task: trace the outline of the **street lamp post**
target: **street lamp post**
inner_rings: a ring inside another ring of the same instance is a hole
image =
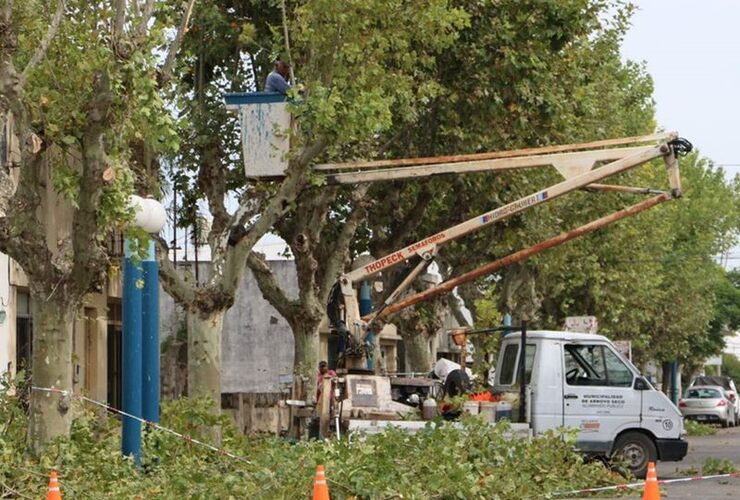
[[[123,286],[122,307],[123,311],[122,368],[122,408],[125,412],[152,422],[159,422],[159,289],[158,268],[153,240],[148,242],[144,259],[137,263],[132,251],[136,246],[126,238],[123,272]],[[129,204],[135,211],[133,224],[151,234],[159,233],[166,221],[165,209],[158,201],[132,196]],[[140,421],[124,416],[122,423],[122,452],[124,456],[132,456],[138,465],[141,459],[141,426]]]

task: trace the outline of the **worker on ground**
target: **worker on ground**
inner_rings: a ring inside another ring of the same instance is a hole
[[[265,85],[265,92],[277,92],[285,95],[291,87],[290,83],[288,81],[290,70],[290,65],[282,61],[278,60],[275,64],[275,68],[267,77]]]
[[[317,385],[316,400],[319,401],[324,378],[336,377],[336,372],[328,368],[328,363],[325,361],[320,361],[318,368],[317,381]]]

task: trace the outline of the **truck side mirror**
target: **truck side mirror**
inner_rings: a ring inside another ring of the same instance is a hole
[[[637,376],[632,387],[636,390],[643,391],[652,389],[651,388],[650,383],[643,377],[641,376]]]

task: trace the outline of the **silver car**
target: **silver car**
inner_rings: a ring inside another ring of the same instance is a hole
[[[679,408],[685,418],[705,422],[719,422],[723,427],[734,426],[736,421],[735,408],[722,386],[692,386],[686,390],[684,396],[679,402]]]

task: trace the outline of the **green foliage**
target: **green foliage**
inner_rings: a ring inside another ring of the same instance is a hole
[[[187,443],[168,434],[155,431],[145,433],[143,469],[137,469],[131,460],[120,457],[119,421],[76,406],[77,417],[70,438],[56,441],[39,460],[32,460],[23,454],[26,423],[18,396],[11,396],[5,390],[0,396],[0,421],[9,423],[0,430],[0,488],[9,488],[36,499],[43,496],[48,480],[46,474],[53,468],[59,471],[62,492],[66,498],[300,498],[310,495],[315,465],[325,465],[332,498],[547,498],[557,491],[613,484],[621,480],[598,462],[586,462],[572,447],[572,437],[551,433],[529,440],[510,436],[506,425],[489,426],[476,418],[465,418],[459,428],[439,421],[412,435],[396,429],[347,441],[314,441],[293,443],[277,438],[248,439],[237,435],[225,419],[215,419],[209,412],[210,402],[184,399],[165,404],[162,419],[163,425],[188,433],[195,438],[206,438],[198,433],[203,425],[221,424],[224,433],[223,448],[248,458],[249,463],[240,462]]]
[[[685,419],[684,422],[684,427],[687,435],[692,436],[704,436],[713,435],[717,433],[717,428],[710,425],[700,423],[693,420]]]
[[[702,472],[704,475],[727,474],[739,471],[731,459],[719,459],[711,457],[705,460],[702,468]]]
[[[722,357],[721,373],[726,376],[730,377],[737,382],[740,382],[740,360],[735,355],[729,354],[723,354]]]

